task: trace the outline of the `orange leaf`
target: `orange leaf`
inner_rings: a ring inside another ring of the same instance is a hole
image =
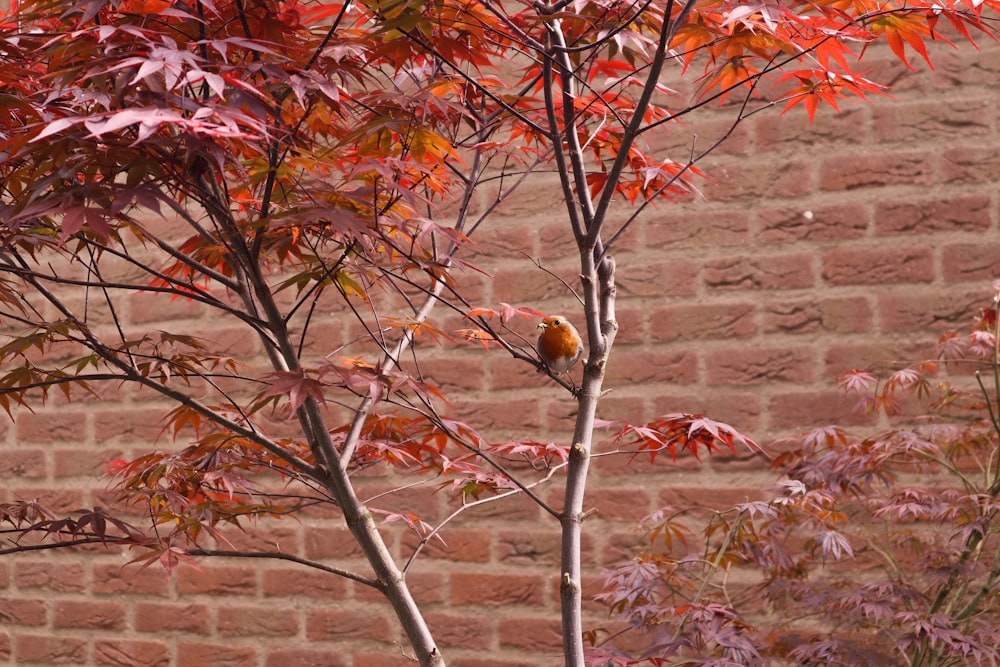
[[[119,11],[123,13],[136,14],[144,16],[149,15],[156,15],[161,13],[173,5],[173,0],[124,0],[119,6]]]

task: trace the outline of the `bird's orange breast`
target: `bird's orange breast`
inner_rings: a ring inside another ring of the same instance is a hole
[[[579,342],[568,327],[562,325],[558,326],[549,326],[541,335],[541,344],[544,355],[551,358],[568,357],[572,357],[576,355],[579,347]]]

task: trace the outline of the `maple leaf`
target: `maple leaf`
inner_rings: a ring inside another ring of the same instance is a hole
[[[324,384],[315,378],[308,376],[306,372],[301,369],[297,371],[277,371],[271,374],[272,379],[268,388],[260,394],[262,398],[287,395],[291,411],[296,411],[304,404],[307,399],[311,398],[321,403],[325,403]]]

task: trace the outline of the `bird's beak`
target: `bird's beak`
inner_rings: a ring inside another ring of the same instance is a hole
[[[548,325],[544,322],[540,322],[536,327],[537,329],[542,330],[546,329]]]

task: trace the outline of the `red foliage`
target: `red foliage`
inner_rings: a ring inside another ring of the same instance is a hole
[[[662,539],[667,553],[644,553],[606,573],[603,601],[642,638],[629,640],[648,648],[633,654],[611,647],[616,638],[592,632],[594,660],[623,664],[765,665],[774,663],[858,665],[995,665],[1000,660],[997,601],[1000,584],[995,554],[1000,553],[1000,384],[996,357],[983,361],[976,349],[985,327],[995,332],[996,320],[986,308],[963,344],[949,345],[945,367],[976,363],[993,379],[972,388],[935,379],[937,362],[925,361],[884,374],[855,370],[840,379],[845,390],[866,395],[865,405],[900,417],[895,396],[906,393],[930,402],[931,414],[907,419],[905,424],[861,438],[835,426],[817,429],[780,444],[787,451],[773,461],[785,474],[770,500],[749,502],[710,516],[702,550],[685,554],[691,510],[669,508],[646,519],[650,541]],[[751,585],[733,586],[726,581],[736,571],[743,582],[754,572]]]
[[[786,2],[468,2],[461,0],[308,3],[301,0],[28,0],[0,17],[0,317],[15,336],[0,348],[0,405],[12,416],[58,389],[68,398],[103,387],[151,392],[170,404],[163,431],[182,442],[177,452],[152,451],[115,465],[117,490],[151,517],[148,538],[93,511],[60,520],[23,503],[0,515],[19,532],[33,529],[71,541],[96,539],[142,547],[146,563],[161,560],[169,567],[203,549],[199,540],[259,516],[278,517],[320,503],[341,512],[377,573],[378,581],[336,571],[387,593],[422,663],[441,660],[372,517],[353,485],[357,473],[377,464],[440,477],[464,512],[466,500],[524,493],[571,531],[577,530],[604,367],[615,338],[615,264],[609,249],[647,207],[696,193],[700,161],[719,144],[664,157],[646,150],[648,132],[666,132],[709,103],[735,102],[732,127],[767,107],[818,109],[883,90],[851,67],[869,44],[883,38],[904,63],[914,53],[926,60],[942,19],[965,37],[990,30],[982,14],[1000,8],[1000,0],[879,2],[834,0],[790,0]],[[427,320],[435,306],[470,320],[464,338],[537,366],[537,353],[510,322],[539,315],[534,309],[481,303],[465,277],[479,268],[463,258],[490,213],[543,168],[555,170],[567,221],[565,243],[581,258],[579,283],[589,355],[581,387],[549,374],[578,400],[578,432],[571,447],[523,438],[498,443],[448,414],[453,405],[420,372],[424,343],[455,344],[451,334]],[[700,416],[673,413],[644,426],[617,422],[612,447],[651,457],[758,446],[733,428]],[[835,470],[822,493],[846,493],[883,480],[890,442],[901,441],[908,456],[931,458],[923,437],[853,442],[855,466],[812,468],[808,462],[821,452],[802,452],[800,477],[816,483]],[[191,303],[209,313],[227,339],[221,350],[162,315],[170,331],[145,330],[127,316],[135,292]],[[804,554],[835,560],[852,554],[832,498],[809,489],[783,498],[816,528]],[[694,618],[711,643],[745,659],[748,627],[718,602],[678,604],[667,617]],[[897,392],[927,392],[927,366],[880,379],[870,407],[894,412]],[[532,490],[567,468],[567,508],[557,511]],[[421,534],[421,546],[435,534],[415,512],[385,512],[386,521],[403,521]],[[679,76],[695,76],[695,98],[683,98],[664,82],[673,65]],[[930,614],[917,634],[960,645]],[[605,224],[616,201],[634,209],[612,234]],[[997,335],[981,329],[968,349],[985,354]],[[735,522],[726,528],[731,544],[744,544]],[[562,574],[580,579],[576,560]]]

